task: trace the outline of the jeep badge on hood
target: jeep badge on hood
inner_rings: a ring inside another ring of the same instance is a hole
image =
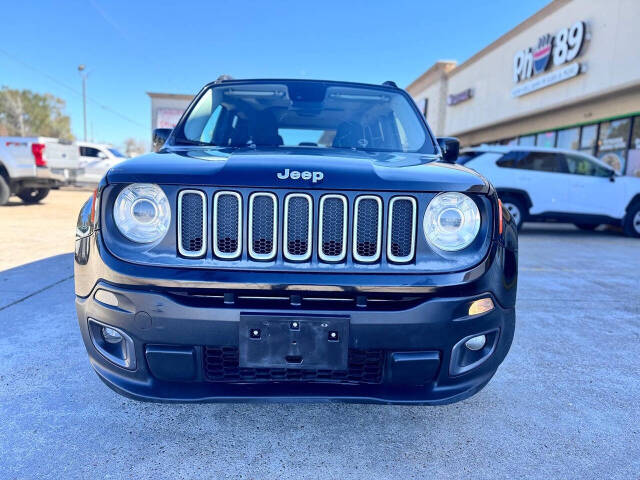
[[[277,177],[282,180],[290,178],[293,180],[303,179],[301,180],[312,180],[312,183],[316,183],[323,180],[324,176],[324,173],[320,171],[301,171],[291,170],[287,168],[282,172],[278,172]]]

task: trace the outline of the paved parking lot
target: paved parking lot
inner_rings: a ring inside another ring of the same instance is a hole
[[[3,240],[0,248],[4,259],[0,271],[0,457],[0,478],[228,478],[232,479],[303,478],[404,478],[640,478],[640,241],[628,239],[615,232],[582,233],[570,226],[532,226],[526,226],[521,238],[519,299],[516,336],[511,352],[490,384],[477,396],[457,404],[440,407],[421,407],[333,404],[226,404],[176,405],[137,403],[112,393],[92,372],[78,331],[73,303],[72,257],[70,244],[62,243],[44,258],[24,247],[25,257],[7,256],[7,243]],[[56,209],[56,198],[69,198],[62,192],[52,198],[49,209],[72,219],[66,230],[42,233],[53,239],[72,236],[75,214]],[[7,214],[0,208],[0,227],[4,238]],[[87,196],[86,192],[68,204],[78,203]]]

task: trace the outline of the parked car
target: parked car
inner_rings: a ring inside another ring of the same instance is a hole
[[[79,326],[92,366],[102,380],[116,391],[136,399],[174,401],[212,401],[285,398],[435,404],[459,401],[476,393],[488,383],[509,350],[514,333],[517,274],[517,230],[511,214],[500,206],[494,187],[479,174],[454,164],[459,146],[457,139],[435,139],[409,95],[390,82],[381,85],[303,80],[227,80],[205,85],[174,130],[154,132],[160,151],[125,161],[111,168],[80,213],[76,230],[75,287]]]
[[[80,158],[80,166],[83,172],[76,178],[76,183],[81,184],[97,184],[100,180],[110,168],[129,158],[112,146],[103,144],[99,144],[79,141],[77,142]]]
[[[574,223],[580,229],[593,230],[602,224],[622,226],[626,235],[640,238],[640,178],[621,176],[608,165],[594,157],[575,151],[550,148],[484,145],[479,147],[464,149],[457,162],[482,174],[492,182],[505,206],[515,218],[519,229],[524,221],[539,222],[553,221]]]
[[[77,171],[78,157],[77,147],[69,143],[62,142],[57,139],[44,137],[0,137],[0,205],[6,204],[11,195],[16,195],[26,203],[36,203],[46,197],[51,189],[59,186],[74,178]]]

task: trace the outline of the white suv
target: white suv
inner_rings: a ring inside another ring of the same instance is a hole
[[[610,167],[596,158],[575,151],[546,148],[484,145],[463,150],[457,162],[482,174],[494,185],[503,203],[511,212],[520,228],[523,221],[556,221],[573,223],[581,229],[592,230],[601,224],[620,225],[628,236],[640,237],[640,178],[619,175]]]

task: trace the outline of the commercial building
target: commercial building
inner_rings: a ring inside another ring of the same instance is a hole
[[[463,146],[491,143],[548,146],[580,150],[598,156],[624,174],[640,176],[640,56],[637,29],[640,24],[640,0],[555,0],[461,64],[451,61],[439,61],[406,88],[425,114],[436,134],[459,137]]]
[[[162,93],[146,92],[151,100],[151,121],[152,129],[161,128],[174,128],[184,111],[195,95]]]

